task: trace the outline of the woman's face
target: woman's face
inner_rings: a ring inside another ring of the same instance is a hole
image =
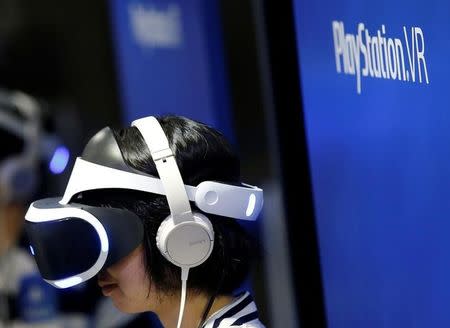
[[[130,313],[142,312],[151,310],[155,306],[154,301],[156,299],[153,294],[154,288],[150,288],[150,280],[145,270],[144,259],[144,252],[141,244],[138,248],[117,263],[103,271],[98,276],[98,283],[101,288],[104,295],[110,297],[117,308],[123,312]]]

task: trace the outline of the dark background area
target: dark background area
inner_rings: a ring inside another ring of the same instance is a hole
[[[259,224],[257,233],[263,248],[262,257],[252,276],[254,291],[262,320],[270,327],[277,327],[285,317],[284,327],[324,327],[325,323],[317,245],[309,177],[308,162],[301,112],[300,84],[297,72],[298,66],[291,1],[231,1],[219,1],[221,13],[225,64],[227,72],[233,123],[237,148],[242,161],[242,174],[248,180],[267,187],[266,203],[274,212],[264,214],[264,219],[275,223],[279,233]],[[55,123],[55,128],[74,154],[79,154],[87,140],[102,126],[121,124],[122,110],[108,1],[67,1],[43,0],[38,2],[3,0],[0,4],[0,84],[8,88],[21,89],[47,101]],[[274,275],[274,268],[269,268],[277,254],[282,254],[288,259],[278,269],[281,275]],[[50,191],[61,190],[68,177],[69,170],[55,181]],[[269,233],[275,236],[276,244],[267,245],[264,235]],[[288,309],[283,302],[292,303]],[[291,161],[294,154],[298,161]],[[276,290],[281,284],[285,289]]]

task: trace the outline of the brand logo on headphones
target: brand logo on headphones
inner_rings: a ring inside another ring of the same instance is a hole
[[[200,240],[189,242],[189,246],[194,246],[194,245],[206,243],[206,239],[202,239]]]

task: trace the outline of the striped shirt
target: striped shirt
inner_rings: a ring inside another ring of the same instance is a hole
[[[246,292],[239,296],[230,304],[224,307],[215,313],[207,320],[203,326],[203,328],[225,328],[230,327],[253,328],[264,328],[266,327],[259,321],[257,309],[252,297],[249,292]]]

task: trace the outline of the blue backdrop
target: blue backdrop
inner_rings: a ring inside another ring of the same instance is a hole
[[[142,116],[172,113],[186,116],[214,126],[232,139],[227,82],[225,71],[218,1],[198,0],[113,0],[111,4],[111,18],[117,63],[117,67],[124,118],[127,122]]]
[[[450,4],[445,1],[332,1],[328,0],[302,1],[294,1],[303,99],[325,296],[329,327],[450,327],[450,164],[450,89],[448,81],[450,74]]]

